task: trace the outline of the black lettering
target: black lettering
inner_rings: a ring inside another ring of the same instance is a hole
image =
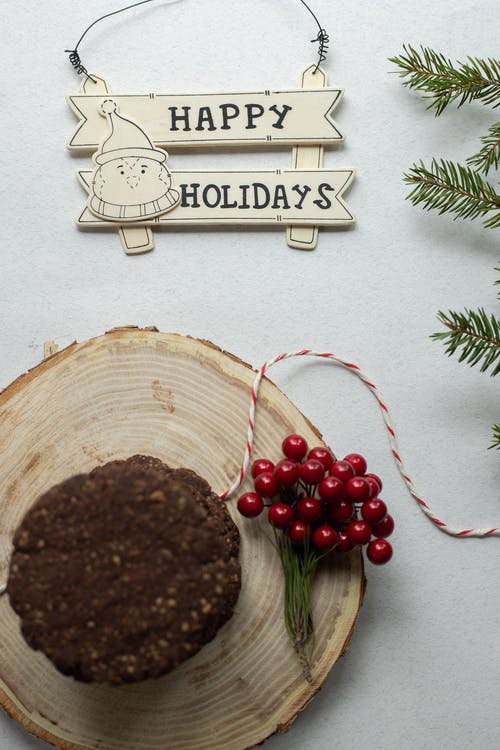
[[[282,204],[282,209],[289,209],[290,207],[288,200],[285,186],[281,184],[276,186],[273,205],[273,209],[280,209],[280,201]]]
[[[216,130],[213,119],[211,111],[209,107],[201,107],[199,111],[198,124],[194,130],[200,131],[207,130],[212,131]],[[204,123],[208,123],[208,128],[204,128]]]
[[[272,128],[283,129],[283,122],[289,111],[291,111],[292,107],[288,105],[283,105],[283,109],[281,113],[277,107],[278,106],[274,105],[270,107],[270,110],[278,115],[278,120],[272,126]]]
[[[223,123],[221,127],[222,130],[226,130],[230,129],[229,121],[238,117],[240,113],[240,109],[237,105],[229,103],[219,105],[222,112],[222,121]],[[230,110],[232,110],[232,114],[229,114]]]
[[[301,189],[301,185],[295,184],[292,189],[298,193],[300,197],[299,202],[295,204],[295,208],[300,210],[303,209],[303,203],[308,193],[311,192],[311,187],[304,185]]]
[[[259,104],[246,104],[248,124],[245,129],[254,129],[257,127],[253,122],[264,114],[265,110],[263,106]]]
[[[177,125],[177,122],[184,122],[183,131],[190,131],[191,129],[189,123],[189,112],[191,108],[190,106],[185,106],[181,108],[185,114],[177,114],[178,107],[173,106],[169,108],[171,114],[171,118],[172,122],[170,130],[173,131],[177,131],[180,129]]]
[[[318,191],[321,198],[314,200],[314,204],[318,206],[319,208],[324,210],[328,209],[332,206],[332,202],[328,196],[326,195],[325,191],[330,191],[335,192],[335,188],[327,183],[321,183],[319,186]]]
[[[203,193],[203,201],[205,205],[209,208],[215,208],[219,206],[221,199],[221,190],[217,185],[213,184],[209,184],[204,188]],[[215,202],[210,203],[209,198],[209,191],[215,191],[216,197]]]
[[[238,207],[238,203],[236,200],[229,204],[229,192],[231,185],[221,185],[223,195],[222,202],[220,206],[221,209],[230,209]]]
[[[181,206],[184,208],[190,207],[195,208],[199,208],[200,204],[198,201],[198,190],[201,184],[197,183],[191,183],[191,185],[183,184],[180,185],[181,193]],[[190,204],[189,200],[192,200],[192,203]],[[188,190],[189,187],[192,190]]]
[[[242,193],[242,202],[239,207],[241,209],[250,209],[250,205],[248,202],[248,191],[250,187],[250,185],[240,185],[239,188],[241,189]]]
[[[270,192],[268,188],[265,184],[259,183],[253,183],[254,199],[254,209],[262,209],[267,208],[270,202]],[[259,191],[263,193],[265,197],[263,202],[259,202]]]

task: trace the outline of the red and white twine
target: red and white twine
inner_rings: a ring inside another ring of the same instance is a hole
[[[284,353],[277,356],[262,365],[256,376],[252,387],[249,414],[247,438],[243,462],[236,479],[230,487],[220,495],[221,499],[227,499],[241,486],[249,466],[252,454],[255,426],[255,414],[260,384],[267,371],[275,364],[289,358],[307,356],[317,357],[330,360],[356,375],[372,393],[378,403],[387,431],[393,458],[405,484],[422,511],[431,521],[440,530],[452,536],[459,537],[485,537],[500,536],[500,528],[476,529],[471,528],[461,529],[454,528],[437,517],[426,502],[419,496],[413,483],[407,473],[402,460],[395,432],[387,405],[382,398],[379,389],[361,370],[357,365],[339,358],[333,354],[304,349],[299,351]]]
[[[395,432],[387,405],[382,398],[379,389],[361,370],[357,365],[340,358],[331,353],[318,352],[307,349],[297,351],[281,354],[264,363],[256,375],[251,392],[247,437],[244,458],[236,479],[230,487],[220,495],[221,499],[228,499],[242,484],[250,463],[253,447],[255,428],[255,415],[260,385],[263,378],[268,370],[278,362],[295,357],[311,356],[329,360],[351,372],[359,378],[371,392],[375,398],[381,411],[388,435],[392,455],[398,469],[410,493],[422,511],[437,528],[451,536],[458,537],[500,537],[500,528],[478,529],[469,528],[463,529],[458,529],[451,526],[437,517],[426,502],[418,495],[415,487],[404,466],[399,449]],[[0,596],[7,590],[4,582],[0,587]]]

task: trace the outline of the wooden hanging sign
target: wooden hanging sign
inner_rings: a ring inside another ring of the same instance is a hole
[[[79,170],[79,180],[88,193],[87,204],[76,221],[80,228],[111,226],[118,227],[124,250],[129,254],[144,252],[153,248],[152,226],[229,225],[272,225],[282,223],[287,226],[287,241],[290,246],[310,249],[316,246],[319,226],[339,226],[354,223],[354,216],[343,201],[342,194],[353,180],[354,170],[350,168],[332,170],[322,169],[324,145],[344,140],[331,115],[342,94],[342,89],[326,89],[326,77],[321,69],[311,65],[302,75],[301,88],[289,91],[269,91],[229,94],[167,95],[112,95],[105,80],[94,75],[82,82],[82,94],[68,97],[69,104],[80,121],[68,146],[72,151],[93,153],[93,170]],[[212,148],[243,145],[257,147],[293,144],[293,170],[170,170],[169,155],[162,147],[208,146]]]

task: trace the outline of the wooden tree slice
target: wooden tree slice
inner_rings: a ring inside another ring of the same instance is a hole
[[[235,614],[210,644],[176,671],[159,680],[117,688],[82,684],[60,674],[42,654],[33,652],[22,639],[17,618],[4,594],[0,599],[0,702],[9,714],[37,736],[66,750],[244,750],[258,744],[277,731],[284,731],[321,686],[331,668],[347,647],[363,595],[364,577],[360,554],[339,557],[320,571],[314,590],[316,644],[311,683],[307,683],[284,631],[282,615],[282,577],[278,557],[264,533],[266,524],[235,517],[235,499],[228,503],[241,531],[243,586]],[[140,452],[157,456],[173,466],[189,466],[207,479],[216,492],[222,492],[236,475],[243,454],[250,389],[254,374],[249,366],[207,342],[150,330],[116,329],[107,334],[56,353],[9,386],[0,396],[0,583],[6,579],[12,535],[21,518],[39,494],[70,475],[92,469],[96,464]],[[311,444],[321,444],[321,435],[268,379],[263,383],[257,410],[255,454],[278,459],[282,437],[291,432],[301,432]]]

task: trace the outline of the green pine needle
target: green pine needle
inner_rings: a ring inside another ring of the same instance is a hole
[[[497,212],[490,217],[486,220],[484,222],[484,226],[487,228],[496,228],[500,227],[500,212]]]
[[[485,59],[474,57],[468,57],[465,63],[458,61],[454,64],[442,54],[421,45],[420,51],[410,45],[403,45],[403,54],[389,59],[393,63],[400,69],[396,72],[405,80],[404,85],[424,93],[424,99],[431,99],[428,108],[434,108],[436,116],[440,115],[449,104],[456,101],[458,108],[467,102],[478,100],[494,107],[500,105],[500,61],[490,58]]]
[[[464,313],[459,313],[451,311],[447,314],[440,311],[437,316],[447,330],[432,334],[431,338],[442,341],[447,345],[446,353],[451,356],[460,349],[459,362],[465,362],[472,366],[481,363],[480,371],[484,372],[491,368],[491,376],[497,375],[500,371],[500,319],[488,315],[484,309],[480,308],[476,311],[466,309]]]
[[[467,163],[478,170],[488,174],[489,170],[493,168],[497,169],[500,161],[500,122],[489,128],[488,134],[480,139],[484,146],[477,154],[467,159]]]
[[[493,426],[493,441],[491,445],[490,444],[490,449],[495,449],[500,450],[500,424],[497,424]]]
[[[429,169],[422,161],[412,166],[409,172],[404,175],[404,181],[414,187],[407,197],[414,205],[422,204],[426,210],[436,210],[441,214],[448,212],[455,213],[455,218],[474,219],[493,211],[497,212],[483,223],[489,227],[497,226],[500,221],[500,195],[496,194],[492,186],[477,172],[470,168],[443,159],[439,160],[433,159]]]
[[[500,286],[500,276],[494,283],[496,285]],[[500,273],[500,266],[499,268],[495,268],[495,272],[496,271]],[[500,299],[500,290],[497,294],[498,299]]]

